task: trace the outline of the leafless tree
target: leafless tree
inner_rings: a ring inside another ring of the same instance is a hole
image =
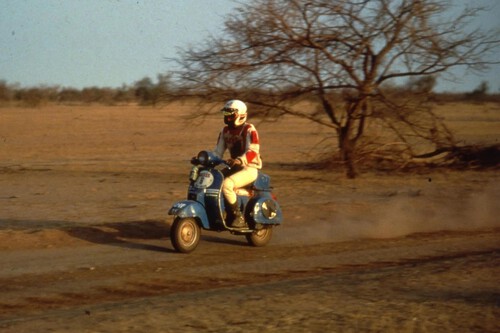
[[[452,15],[451,1],[422,0],[255,0],[249,3],[243,3],[226,18],[224,35],[210,37],[205,44],[183,49],[175,60],[181,69],[177,74],[187,94],[203,96],[205,100],[218,100],[237,97],[252,104],[254,110],[258,108],[267,115],[292,115],[302,117],[331,128],[338,140],[338,149],[348,177],[356,177],[355,165],[368,128],[371,122],[383,126],[386,146],[378,144],[371,151],[376,155],[387,156],[387,152],[409,157],[421,154],[422,141],[431,142],[435,149],[453,143],[451,135],[433,111],[428,99],[429,89],[436,81],[419,79],[438,75],[458,66],[464,66],[474,70],[483,70],[493,63],[485,60],[500,44],[495,32],[471,28],[470,21],[482,8],[465,8],[458,14]],[[295,102],[305,98],[316,101],[317,107],[297,108]],[[413,79],[412,89],[394,88],[409,79]],[[369,147],[371,140],[365,140],[363,148]]]

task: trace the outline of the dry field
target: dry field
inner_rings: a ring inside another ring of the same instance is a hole
[[[0,108],[0,332],[500,332],[500,207],[500,173],[495,169],[458,171],[438,170],[410,174],[370,172],[348,181],[340,171],[306,169],[300,165],[322,151],[318,143],[324,138],[325,130],[296,119],[284,119],[276,123],[256,123],[260,133],[265,171],[270,175],[285,216],[284,224],[276,229],[271,243],[265,248],[250,248],[243,237],[204,231],[197,251],[188,255],[176,254],[170,245],[168,208],[176,201],[185,198],[190,157],[202,149],[213,148],[222,120],[216,117],[197,123],[186,123],[179,117],[192,111],[193,105],[180,105],[161,108],[49,106],[38,109]],[[440,106],[440,112],[463,143],[497,143],[500,138],[500,107],[496,105],[455,105]]]

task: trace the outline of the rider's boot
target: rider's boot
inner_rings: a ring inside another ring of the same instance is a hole
[[[246,225],[243,214],[242,213],[237,202],[233,203],[235,204],[229,204],[229,208],[230,212],[230,219],[231,227],[236,228],[242,228],[246,227]]]

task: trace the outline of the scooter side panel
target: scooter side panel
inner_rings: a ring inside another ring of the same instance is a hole
[[[249,203],[251,210],[250,215],[256,223],[272,225],[276,225],[281,224],[283,218],[282,211],[277,201],[270,197],[262,197],[258,198]]]
[[[198,219],[201,223],[202,227],[205,229],[209,229],[210,225],[209,226],[209,221],[204,207],[198,202],[191,200],[184,200],[176,203],[169,209],[168,215],[173,215],[181,218],[192,217]]]

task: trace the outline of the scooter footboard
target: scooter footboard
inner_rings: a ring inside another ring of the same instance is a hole
[[[175,203],[170,209],[167,215],[173,215],[182,218],[191,217],[195,218],[200,221],[202,227],[208,230],[209,226],[209,221],[205,209],[202,204],[196,201],[190,200],[185,200]]]

